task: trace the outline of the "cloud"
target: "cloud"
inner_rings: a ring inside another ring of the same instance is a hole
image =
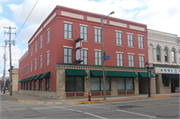
[[[4,12],[3,11],[2,6],[0,6],[0,13]]]

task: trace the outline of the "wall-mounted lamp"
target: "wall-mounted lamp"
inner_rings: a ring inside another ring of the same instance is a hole
[[[135,79],[138,80],[137,76]]]
[[[87,74],[86,79],[89,79],[88,75]]]

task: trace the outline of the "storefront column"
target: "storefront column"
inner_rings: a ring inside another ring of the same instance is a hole
[[[137,77],[138,78],[134,78],[134,93],[135,95],[139,95],[139,78]]]
[[[156,85],[155,78],[150,78],[150,88],[151,94],[156,94]]]
[[[161,54],[160,52],[161,56],[161,61],[163,65],[164,63],[164,59],[165,61],[164,56],[164,49],[161,49]]]
[[[87,75],[88,73],[88,79],[86,75],[84,78],[84,92],[85,92],[84,96],[87,97],[88,97],[88,92],[90,92],[90,70],[86,70]]]
[[[56,72],[56,87],[57,97],[61,99],[65,99],[66,95],[65,90],[65,69],[57,69]]]
[[[180,52],[176,51],[175,52],[176,64],[179,65],[179,53]]]
[[[110,81],[111,79],[111,96],[117,96],[118,95],[117,86],[117,78],[115,77],[111,77]]]
[[[172,55],[171,50],[168,50],[168,56],[169,64],[173,63],[172,62]]]
[[[156,48],[153,48],[153,61],[154,63],[157,62],[156,57]]]

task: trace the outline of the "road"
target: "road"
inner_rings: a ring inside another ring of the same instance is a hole
[[[41,119],[62,118],[60,119],[69,118],[67,119],[74,118],[78,119],[80,118],[95,119],[93,118],[108,119],[148,119],[152,118],[157,119],[179,119],[180,117],[180,112],[179,108],[180,106],[179,102],[179,97],[164,98],[150,99],[141,100],[121,101],[116,102],[96,103],[85,104],[75,105],[53,104],[29,104],[19,103],[18,101],[6,96],[2,94],[0,94],[1,98],[1,104],[0,109],[1,115],[1,119],[5,119],[9,118],[14,119],[19,119],[24,118],[31,119]]]

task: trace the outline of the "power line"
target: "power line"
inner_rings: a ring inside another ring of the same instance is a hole
[[[24,26],[26,22],[30,16],[33,11],[35,7],[38,2],[38,0],[37,0],[34,6],[33,7],[33,8],[26,19],[22,26],[17,34],[14,39],[15,40],[17,36],[18,36],[21,30]]]

